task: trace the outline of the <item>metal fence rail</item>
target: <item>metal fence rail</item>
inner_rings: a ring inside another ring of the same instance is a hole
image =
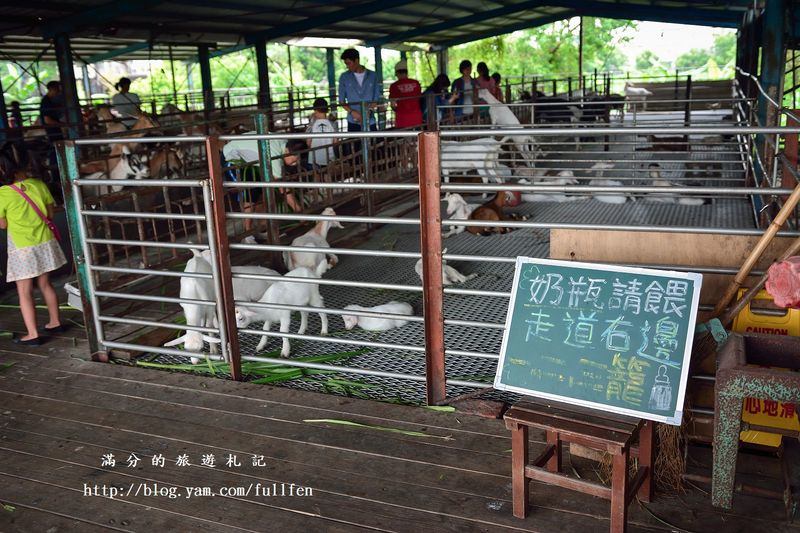
[[[619,195],[647,200],[667,192],[676,198],[710,198],[735,214],[755,195],[786,195],[791,189],[754,187],[744,179],[749,169],[740,149],[741,140],[756,135],[787,135],[800,129],[705,125],[669,127],[600,126],[580,129],[555,127],[474,128],[421,133],[413,131],[370,131],[336,134],[344,141],[360,139],[366,147],[363,182],[273,180],[266,163],[273,158],[263,146],[270,140],[325,138],[331,134],[283,133],[214,136],[170,137],[167,142],[204,145],[206,172],[191,179],[90,180],[79,177],[74,147],[124,143],[126,139],[87,139],[68,143],[60,155],[68,174],[68,198],[86,315],[96,351],[116,349],[155,354],[174,360],[190,357],[229,362],[233,378],[242,379],[242,362],[260,362],[317,372],[291,384],[304,387],[323,387],[311,378],[333,372],[345,379],[363,379],[362,387],[408,401],[440,403],[467,390],[489,386],[497,360],[512,266],[519,253],[547,254],[547,231],[556,228],[746,235],[762,233],[743,219],[715,227],[675,223],[628,223],[623,215],[612,221],[577,222],[543,219],[488,221],[447,219],[442,207],[442,193],[522,193],[572,196]],[[589,164],[609,161],[668,165],[693,162],[684,152],[663,150],[655,157],[635,159],[635,151],[601,150],[603,146],[636,148],[649,136],[722,136],[702,149],[703,164],[716,165],[698,186],[672,184],[667,187],[649,184],[641,168],[620,168],[602,178],[630,179],[621,186],[596,185]],[[242,281],[287,282],[286,276],[236,271],[235,263],[275,266],[283,253],[341,254],[340,262],[320,279],[291,277],[291,284],[318,286],[325,306],[236,299],[235,284]],[[548,151],[531,167],[517,157],[497,158],[509,171],[500,184],[489,178],[483,184],[456,182],[471,173],[466,168],[443,177],[442,153],[453,139],[495,138],[500,136],[533,138]],[[85,188],[110,185],[132,190],[156,187],[199,191],[198,209],[187,212],[142,212],[124,202],[99,209],[88,206],[82,192]],[[219,337],[220,354],[211,353],[213,343],[198,352],[111,339],[106,332],[113,324],[189,331]],[[223,141],[259,141],[263,182],[227,182],[218,156]],[[212,272],[187,273],[162,265],[121,266],[107,262],[116,247],[146,250],[171,250],[178,258],[171,267],[178,268],[191,250],[206,252]],[[175,316],[181,304],[214,309],[214,324],[182,324],[175,321],[120,314],[113,305],[125,300],[169,306]],[[236,327],[236,307],[309,314],[308,331],[300,335],[294,316],[288,331],[265,331],[253,326]],[[153,231],[128,235],[111,231],[89,234],[87,222],[99,220],[197,224],[179,239]],[[299,213],[279,209],[279,191],[310,195],[341,194],[336,214],[323,214],[319,203]],[[314,224],[340,223],[352,234],[328,247],[299,245],[291,242]],[[131,285],[124,291],[102,286],[99,276],[105,274],[171,281],[165,294],[142,294]],[[403,328],[376,333],[342,329],[337,314],[362,318],[405,320]],[[464,233],[443,239],[442,230],[464,227],[487,228],[500,226],[517,230],[511,239],[472,236]],[[176,280],[212,280],[214,293],[205,300],[179,297]],[[368,166],[370,159],[381,159],[377,151],[403,144],[407,147],[391,156],[404,173],[383,174]],[[291,342],[293,358],[267,357],[253,346],[262,339]],[[413,305],[414,315],[345,308],[352,303],[368,307],[396,299]],[[582,184],[519,183],[519,179],[547,179],[567,170]],[[263,201],[259,211],[244,211],[238,196],[247,191],[262,193]],[[686,265],[648,265],[730,275],[731,269]],[[449,284],[442,262],[468,273],[466,282]],[[380,205],[380,194],[392,200],[396,194],[413,194],[412,202],[402,209],[390,201]],[[266,224],[265,243],[231,241],[246,235],[257,235],[260,222]],[[533,201],[515,209],[519,214],[540,212],[548,202]],[[356,228],[371,230],[370,244],[359,248]],[[587,135],[592,139],[577,146],[557,138]],[[331,319],[331,335],[322,335],[319,313]],[[332,364],[327,361],[342,347],[356,348]],[[572,211],[588,213],[602,204],[595,200]],[[246,221],[257,227],[243,234],[238,225]],[[297,359],[297,354],[322,358],[325,362]],[[421,280],[414,270],[421,260]],[[780,235],[800,235],[792,229]]]

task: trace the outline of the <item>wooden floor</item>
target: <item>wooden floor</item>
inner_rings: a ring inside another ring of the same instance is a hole
[[[8,340],[0,340],[0,365],[14,363],[0,374],[0,532],[129,531],[561,531],[586,533],[608,529],[608,504],[604,500],[538,484],[532,486],[533,513],[524,521],[511,515],[510,438],[501,421],[430,410],[161,371],[85,361],[86,343],[77,327],[39,347],[18,353]],[[632,503],[628,531],[800,531],[800,526],[786,523],[781,502],[736,494],[734,511],[726,514],[712,507],[705,488],[678,495],[659,495],[652,505]],[[780,491],[778,462],[763,456],[740,461],[740,477]],[[596,464],[575,458],[564,460],[584,478],[596,477]],[[692,470],[708,473],[710,450],[695,448],[692,454]],[[0,327],[19,328],[16,311],[3,311]],[[187,497],[187,488],[207,487],[217,495]],[[289,496],[291,484],[312,489],[311,496]],[[285,495],[255,494],[258,487],[284,489]],[[103,455],[114,454],[116,467],[101,467]],[[201,466],[203,454],[214,454],[216,467]],[[219,494],[221,489],[238,487],[250,494]],[[227,467],[228,454],[235,454],[241,466]],[[543,445],[542,435],[534,435],[534,455]],[[186,453],[191,465],[177,466],[176,459]],[[151,465],[154,455],[166,459],[163,467]],[[133,468],[126,465],[131,453],[141,461]],[[252,466],[252,455],[264,456],[262,466]],[[84,494],[105,487],[106,496]],[[146,495],[147,491],[164,491],[159,495]]]

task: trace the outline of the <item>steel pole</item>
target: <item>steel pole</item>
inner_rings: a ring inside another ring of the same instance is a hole
[[[223,327],[227,334],[227,353],[229,354],[231,371],[233,379],[242,380],[239,339],[235,316],[235,299],[233,290],[229,243],[226,220],[225,203],[225,191],[223,187],[223,176],[220,157],[220,142],[218,136],[211,136],[206,139],[206,148],[209,174],[211,185],[211,201],[213,228],[209,228],[209,234],[213,231],[213,239],[216,250],[215,259],[217,267],[221,292],[223,313],[218,319],[222,338]],[[208,241],[212,241],[211,234]]]
[[[87,250],[84,246],[83,232],[81,230],[81,221],[80,208],[72,183],[79,178],[75,144],[71,141],[58,144],[57,157],[69,232],[69,238],[79,287],[85,328],[89,345],[90,352],[93,358],[100,352],[100,346],[98,342],[98,331],[94,320],[93,297],[89,276],[91,275],[86,259]]]
[[[441,180],[439,163],[440,159],[439,132],[423,132],[418,136],[419,148],[418,160],[419,164],[421,244],[423,267],[423,302],[425,325],[427,403],[431,405],[440,404],[446,400],[445,346],[444,331],[444,303],[442,269],[442,237],[440,191]]]

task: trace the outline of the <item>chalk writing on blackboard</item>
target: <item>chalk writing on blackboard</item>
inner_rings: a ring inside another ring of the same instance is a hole
[[[518,258],[512,295],[495,386],[499,388],[567,401],[673,423],[679,420],[688,371],[688,363],[702,277],[696,274],[537,259]]]

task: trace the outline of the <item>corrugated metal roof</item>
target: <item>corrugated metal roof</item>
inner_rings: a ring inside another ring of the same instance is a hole
[[[368,44],[392,45],[406,41],[445,46],[579,15],[736,27],[751,0],[382,0],[320,1],[298,0],[291,3],[280,0],[136,0],[25,0],[16,6],[0,8],[0,51],[19,59],[32,59],[47,48],[49,39],[57,32],[67,33],[73,37],[73,47],[79,56],[86,57],[116,49],[126,50],[125,58],[165,58],[169,49],[157,43],[172,43],[174,58],[185,59],[195,55],[194,45],[202,43],[222,47],[253,42],[261,38],[273,42],[301,36],[359,39]],[[53,59],[52,52],[45,52],[43,59]],[[152,49],[142,43],[156,43]]]

